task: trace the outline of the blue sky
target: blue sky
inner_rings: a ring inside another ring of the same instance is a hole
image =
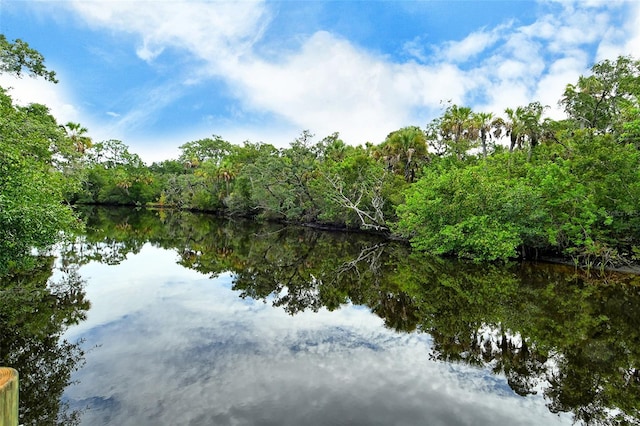
[[[347,143],[381,142],[389,132],[410,124],[422,127],[441,114],[443,100],[499,114],[507,107],[515,107],[536,100],[550,106],[548,115],[560,118],[557,102],[566,84],[573,82],[595,62],[623,54],[640,58],[640,1],[282,1],[40,1],[0,0],[0,31],[10,39],[22,38],[44,55],[49,68],[57,72],[60,82],[57,86],[37,79],[0,76],[0,85],[13,88],[11,93],[19,102],[39,102],[48,105],[59,122],[76,121],[86,126],[94,140],[120,139],[147,162],[178,157],[180,144],[216,134],[234,143],[262,141],[285,147],[303,130],[309,129],[318,139],[337,131]]]

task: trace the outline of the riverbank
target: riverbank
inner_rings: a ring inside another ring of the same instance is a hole
[[[89,206],[95,207],[143,209],[153,211],[164,211],[187,212],[232,220],[237,219],[243,219],[266,223],[274,223],[285,225],[298,226],[323,231],[377,236],[390,241],[411,245],[410,241],[388,229],[384,230],[366,229],[351,227],[341,224],[321,222],[301,222],[286,220],[263,219],[254,214],[231,215],[223,211],[213,211],[188,208],[183,208],[156,203],[148,203],[144,205],[131,205],[127,206],[119,205],[91,204],[76,204],[76,207]],[[629,274],[640,275],[640,263],[624,258],[615,259],[609,258],[604,262],[592,259],[585,259],[577,260],[573,258],[560,256],[555,253],[547,253],[534,250],[524,250],[518,249],[519,256],[511,259],[511,261],[529,261],[558,264],[570,266],[589,272],[596,271],[608,271]],[[452,255],[441,255],[438,257],[449,258],[456,258]],[[503,261],[494,261],[498,263]]]

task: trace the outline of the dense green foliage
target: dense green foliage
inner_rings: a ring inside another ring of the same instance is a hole
[[[30,47],[29,44],[19,39],[11,42],[2,34],[0,34],[0,73],[9,73],[21,77],[25,70],[29,75],[42,77],[49,81],[56,83],[55,72],[48,70],[44,64],[44,57],[36,50]]]
[[[61,229],[69,228],[74,220],[70,210],[62,204],[63,193],[72,181],[64,179],[64,170],[67,166],[69,150],[65,138],[46,108],[40,105],[30,105],[26,107],[14,106],[11,99],[5,92],[0,90],[0,172],[4,178],[0,182],[0,264],[7,265],[32,247],[45,247],[55,241]]]
[[[403,159],[402,167],[386,169],[372,148],[355,147],[345,144],[336,133],[313,144],[313,135],[305,131],[287,149],[278,149],[269,144],[245,142],[243,146],[233,145],[217,136],[187,143],[181,146],[183,152],[179,159],[155,163],[148,167],[120,141],[109,141],[95,144],[86,150],[84,167],[77,170],[76,178],[83,182],[76,193],[69,194],[69,201],[81,204],[103,204],[142,205],[150,203],[157,205],[205,211],[223,212],[230,215],[251,216],[272,220],[328,224],[332,226],[382,230],[388,230],[388,219],[394,217],[396,205],[402,200],[401,190],[408,185],[404,176],[414,176],[420,169],[418,159],[427,152],[423,133],[414,130],[422,144],[422,154]]]
[[[66,269],[58,281],[51,280],[54,258],[45,254],[34,256],[31,249],[45,249],[62,238],[60,233],[78,228],[78,222],[70,207],[63,203],[64,195],[77,192],[76,181],[70,177],[77,173],[81,152],[78,147],[88,139],[82,139],[80,126],[70,122],[66,128],[58,125],[45,106],[37,104],[22,106],[16,104],[4,88],[0,90],[0,365],[17,367],[20,377],[20,425],[69,425],[78,423],[77,413],[68,412],[59,400],[69,382],[71,373],[81,364],[83,354],[77,345],[62,339],[63,332],[70,326],[82,320],[89,304],[84,298],[83,284],[74,269]],[[56,83],[55,73],[46,69],[43,57],[22,40],[10,42],[0,34],[0,72],[21,76],[24,72]]]
[[[71,210],[63,204],[63,194],[75,191],[73,179],[68,179],[69,171],[75,166],[78,156],[71,141],[58,125],[45,106],[36,104],[17,106],[4,89],[0,88],[0,188],[0,275],[14,268],[25,266],[30,259],[29,253],[32,248],[43,248],[58,240],[60,231],[71,229],[75,223]],[[20,76],[24,68],[31,74],[55,81],[53,72],[47,71],[43,64],[43,58],[25,43],[18,40],[11,44],[0,34],[0,72],[9,72]]]
[[[144,164],[138,155],[130,153],[127,146],[117,140],[109,140],[93,144],[85,151],[81,166],[74,171],[74,180],[81,182],[79,190],[68,196],[70,202],[79,203],[127,204],[138,204],[152,201],[153,192],[151,172]]]
[[[515,110],[507,109],[508,121],[498,120],[488,125],[494,135],[504,132],[510,139],[509,154],[497,149],[490,157],[470,158],[463,155],[477,137],[478,128],[468,110],[453,106],[431,126],[434,139],[452,155],[440,158],[425,170],[425,176],[406,192],[406,203],[398,207],[399,221],[395,230],[410,238],[417,249],[439,254],[454,254],[479,260],[508,259],[532,250],[569,256],[582,265],[604,267],[637,258],[640,239],[640,162],[637,139],[640,99],[640,63],[621,56],[614,64],[608,61],[593,66],[593,76],[580,78],[577,85],[568,85],[561,102],[570,118],[562,122],[541,119],[544,108],[537,102]]]
[[[572,137],[557,144],[540,146],[532,160],[528,161],[524,152],[498,154],[472,165],[447,165],[428,169],[425,177],[408,191],[406,204],[399,207],[400,221],[397,229],[413,237],[414,245],[419,249],[441,254],[454,253],[482,260],[515,257],[517,248],[556,250],[562,254],[596,258],[603,262],[613,261],[616,249],[629,251],[638,241],[639,226],[637,209],[640,204],[640,154],[634,146],[618,144],[612,137],[576,131]]]

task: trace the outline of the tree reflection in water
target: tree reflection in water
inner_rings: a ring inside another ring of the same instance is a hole
[[[177,251],[183,266],[214,276],[224,272],[233,272],[233,288],[240,296],[267,301],[293,314],[306,310],[334,310],[347,303],[367,306],[384,320],[387,327],[402,332],[424,332],[432,336],[431,359],[490,368],[496,374],[504,374],[512,391],[522,396],[543,392],[551,412],[572,412],[576,421],[594,424],[636,423],[640,421],[640,312],[640,281],[638,277],[610,274],[600,277],[587,276],[563,265],[529,264],[507,266],[479,265],[412,254],[406,246],[366,235],[320,232],[306,228],[259,224],[249,221],[230,221],[185,212],[99,209],[86,214],[88,233],[74,245],[66,247],[62,254],[65,263],[77,265],[93,260],[117,262],[138,251],[145,242]]]
[[[73,425],[79,423],[79,412],[69,410],[60,400],[63,391],[70,383],[71,373],[82,366],[84,354],[78,341],[74,344],[60,338],[69,326],[84,320],[90,303],[85,299],[84,283],[77,271],[77,266],[64,267],[60,279],[51,280],[55,257],[41,256],[34,258],[34,267],[27,271],[15,272],[0,278],[0,365],[12,367],[19,371],[20,395],[20,405],[19,420],[21,425]]]

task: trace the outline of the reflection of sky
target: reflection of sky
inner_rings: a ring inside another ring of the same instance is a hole
[[[213,280],[177,265],[175,253],[146,245],[140,253],[115,266],[91,263],[80,270],[88,282],[86,290],[92,305],[86,322],[68,331],[66,338],[73,340],[83,337],[88,351],[86,366],[74,376],[79,383],[70,387],[64,395],[74,408],[90,405],[83,418],[83,425],[407,425],[571,424],[569,418],[550,414],[541,397],[520,398],[510,390],[505,380],[484,370],[428,360],[430,338],[424,334],[398,334],[383,327],[383,321],[365,309],[349,306],[336,311],[304,312],[293,317],[263,301],[243,300],[228,287],[232,277],[224,274]]]

